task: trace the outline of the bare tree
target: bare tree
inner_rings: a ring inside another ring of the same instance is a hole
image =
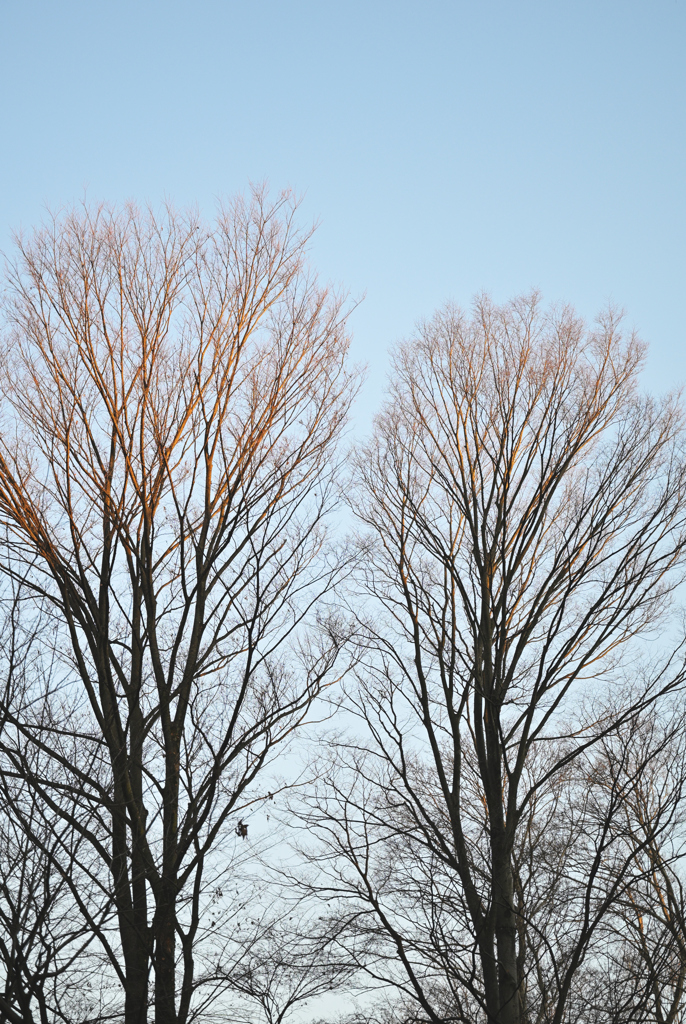
[[[113,934],[114,908],[109,880],[85,836],[98,824],[95,814],[81,802],[68,772],[64,772],[39,742],[22,751],[20,770],[17,758],[0,758],[0,967],[5,991],[0,999],[0,1019],[16,1024],[65,1020],[71,1024],[88,1024],[108,1020],[112,1008],[111,973],[96,939]],[[50,667],[44,656],[44,637],[40,627],[31,631],[21,628],[21,587],[10,596],[8,611],[0,629],[0,662],[3,672],[2,708],[17,711],[31,698],[41,719],[39,732],[48,740],[70,719],[72,756],[80,740],[70,706],[55,701],[50,685]],[[49,774],[52,790],[61,796],[64,813],[56,818],[32,782]],[[23,749],[22,736],[7,714],[1,723],[2,751]],[[88,764],[81,753],[77,761],[95,777],[99,767],[97,759]],[[79,817],[81,830],[72,828],[71,817]],[[38,680],[44,689],[36,703]]]
[[[610,792],[620,792],[620,813],[614,816],[615,857],[604,880],[605,892],[618,892],[594,942],[598,953],[584,969],[584,984],[577,986],[578,1019],[613,1024],[636,1021],[654,1024],[679,1024],[686,1019],[684,984],[686,980],[686,908],[683,871],[684,845],[684,788],[686,784],[686,737],[682,708],[677,715],[645,714],[620,735],[608,735],[595,753],[593,769],[584,789],[605,790],[605,806]],[[618,863],[625,869],[618,890]],[[576,842],[573,857],[580,857]]]
[[[513,856],[522,1002],[532,1020],[554,1019],[562,1003],[565,1012],[558,1019],[604,1024],[673,1022],[682,1018],[684,965],[680,953],[684,920],[679,898],[685,780],[683,710],[674,721],[655,705],[606,735],[587,749],[556,777],[542,806],[530,808]]]
[[[308,830],[319,833],[313,885],[349,914],[351,957],[374,981],[398,988],[407,1021],[559,1024],[591,1018],[575,1015],[586,967],[596,958],[603,929],[633,891],[642,892],[659,918],[658,891],[637,864],[653,851],[674,811],[677,789],[662,798],[651,833],[631,832],[625,817],[660,748],[647,746],[640,758],[627,737],[658,699],[682,684],[680,645],[656,658],[642,675],[634,668],[640,647],[657,629],[665,639],[668,598],[683,574],[686,515],[682,420],[678,401],[641,398],[636,387],[644,349],[634,336],[624,339],[611,312],[590,332],[568,308],[544,314],[535,295],[500,307],[479,300],[471,317],[449,306],[397,351],[389,398],[370,445],[359,454],[354,509],[366,528],[361,588],[367,610],[357,611],[361,665],[347,706],[365,723],[366,737],[340,742],[326,780],[301,813]],[[618,771],[607,775],[613,742]]]
[[[265,929],[265,919],[252,919],[252,924],[256,940],[254,944],[247,943],[243,945],[240,958],[232,970],[232,988],[246,997],[246,1021],[256,1021],[255,1009],[265,1024],[282,1024],[296,1008],[304,1010],[308,1003],[323,995],[329,995],[344,988],[351,979],[354,969],[348,957],[342,955],[332,936],[323,932],[316,918],[293,910],[285,899],[286,911],[275,919],[271,914]]]
[[[86,872],[79,869],[82,837],[61,820],[48,829],[34,792],[23,781],[4,778],[0,817],[0,970],[3,976],[3,991],[0,997],[0,1019],[15,1024],[35,1024],[63,1020],[72,1023],[103,1019],[103,989],[98,969],[102,967],[102,958],[87,955],[97,933],[79,913],[73,890],[77,885],[93,913],[98,901]],[[101,896],[97,925],[102,929],[111,913],[111,901]],[[58,862],[68,864],[69,870],[64,878],[56,868]]]
[[[317,614],[318,599],[344,570],[342,560],[329,554],[325,523],[332,508],[335,449],[357,383],[346,369],[345,313],[341,301],[318,286],[304,262],[308,238],[294,227],[295,205],[287,195],[271,204],[257,191],[250,202],[235,201],[208,227],[192,214],[101,208],[70,211],[19,243],[6,291],[0,467],[0,520],[5,531],[0,563],[6,579],[23,587],[26,630],[42,629],[44,662],[4,710],[3,770],[24,779],[48,822],[66,825],[106,872],[117,919],[116,937],[99,928],[98,938],[125,995],[125,1024],[147,1020],[152,969],[156,1024],[193,1020],[197,944],[212,940],[206,910],[246,833],[241,814],[270,758],[304,720],[312,701],[332,676],[342,641],[336,622]]]

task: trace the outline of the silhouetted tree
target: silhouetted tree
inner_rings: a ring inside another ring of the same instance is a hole
[[[352,505],[363,526],[360,590],[355,598],[361,661],[347,706],[364,725],[364,734],[342,741],[300,813],[309,835],[318,834],[311,885],[324,897],[338,900],[351,960],[375,982],[396,986],[403,1006],[399,1019],[437,1024],[556,1024],[621,1019],[606,1015],[590,1018],[590,977],[601,978],[621,920],[632,923],[621,953],[635,965],[612,975],[624,988],[652,977],[658,946],[672,966],[678,963],[681,934],[665,907],[681,899],[660,843],[680,801],[682,776],[656,796],[650,827],[641,817],[641,786],[660,761],[662,739],[638,742],[641,722],[665,710],[660,698],[682,685],[683,671],[679,645],[639,672],[639,644],[665,622],[669,596],[683,575],[686,516],[682,416],[677,400],[653,401],[636,390],[644,348],[635,337],[623,338],[613,313],[588,330],[569,308],[544,313],[535,295],[500,307],[479,300],[471,317],[448,306],[397,350],[389,396],[370,443],[358,455]],[[662,938],[644,948],[646,901]],[[641,1021],[661,1020],[656,994]],[[675,967],[667,986],[678,995],[683,977]]]
[[[249,202],[235,201],[208,227],[193,215],[100,207],[68,212],[25,239],[19,239],[6,293],[0,443],[0,567],[9,585],[23,588],[23,630],[41,630],[42,656],[4,707],[2,772],[16,776],[54,838],[44,840],[56,864],[64,853],[110,895],[118,928],[96,927],[96,938],[125,994],[125,1024],[147,1021],[152,970],[156,1024],[181,1024],[194,1018],[197,948],[212,941],[207,905],[235,861],[236,824],[266,765],[304,720],[312,701],[332,676],[342,641],[336,622],[316,612],[318,599],[345,570],[341,559],[329,555],[325,523],[332,506],[336,447],[358,379],[344,367],[348,344],[342,302],[317,285],[304,260],[308,238],[294,226],[295,205],[287,194],[272,204],[257,190]],[[83,919],[95,928],[97,912],[84,904]],[[54,850],[65,827],[72,838]]]

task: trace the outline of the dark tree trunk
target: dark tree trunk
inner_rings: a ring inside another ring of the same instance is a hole
[[[155,951],[155,1024],[177,1024],[175,972],[175,896],[174,887],[165,880],[162,885],[157,909],[155,927],[156,936]]]
[[[503,839],[499,837],[493,845],[493,861],[492,894],[494,909],[498,972],[499,1003],[497,1024],[519,1024],[519,1000],[517,966],[516,921],[513,904],[513,873],[508,849],[503,849]]]
[[[165,752],[166,769],[165,773],[162,875],[156,895],[155,929],[155,1024],[177,1024],[178,1018],[176,1007],[176,922],[178,826],[179,772],[180,759],[179,740],[174,728],[168,725],[165,730],[167,734],[167,748]]]

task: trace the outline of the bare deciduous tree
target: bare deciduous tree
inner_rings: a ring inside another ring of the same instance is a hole
[[[321,619],[313,632],[317,599],[343,571],[340,559],[328,555],[325,522],[331,507],[335,450],[357,382],[346,368],[345,314],[341,301],[317,285],[304,260],[308,237],[294,227],[295,206],[287,195],[272,204],[257,191],[250,202],[231,203],[209,228],[193,215],[102,208],[71,211],[19,243],[6,294],[0,458],[0,521],[5,532],[0,561],[6,579],[24,588],[24,628],[31,632],[39,621],[50,672],[43,666],[4,709],[3,770],[24,778],[48,822],[66,825],[106,872],[117,919],[116,936],[99,929],[98,937],[125,994],[125,1024],[144,1024],[152,969],[156,1024],[183,1024],[194,1016],[195,954],[201,940],[212,941],[204,910],[242,838],[233,834],[243,806],[272,755],[303,721],[321,686],[330,680],[342,642],[335,621]]]
[[[498,307],[481,300],[470,317],[451,307],[439,313],[396,353],[390,396],[372,441],[358,457],[354,510],[367,528],[361,583],[368,610],[358,616],[362,662],[348,706],[363,720],[367,737],[340,743],[326,782],[301,813],[320,839],[313,885],[350,915],[351,957],[374,981],[398,987],[407,1021],[507,1024],[553,1024],[590,1019],[581,992],[620,907],[625,917],[641,891],[664,929],[671,929],[664,901],[668,875],[650,877],[640,863],[654,856],[680,797],[678,786],[657,801],[653,824],[641,834],[639,786],[660,753],[660,743],[638,755],[631,731],[683,678],[679,644],[640,675],[631,662],[656,626],[664,626],[669,596],[683,574],[686,484],[681,413],[677,400],[652,401],[636,391],[644,347],[632,336],[625,340],[612,313],[589,332],[569,308],[544,314],[535,295]],[[647,964],[639,924],[632,948]]]
[[[70,1024],[97,1019],[102,1008],[102,987],[97,973],[103,959],[86,955],[111,912],[111,902],[102,894],[88,893],[94,887],[86,872],[79,869],[80,848],[84,841],[69,825],[61,821],[47,827],[35,793],[24,781],[3,779],[4,798],[0,804],[0,971],[3,977],[3,991],[0,997],[0,1019],[16,1024],[65,1020]],[[100,912],[94,929],[80,913],[72,892],[76,886],[80,888],[81,898],[89,903],[93,915],[100,895]],[[63,877],[56,869],[57,862],[68,865]]]

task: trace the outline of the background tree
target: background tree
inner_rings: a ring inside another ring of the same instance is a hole
[[[682,417],[677,400],[653,401],[636,390],[644,348],[633,335],[625,340],[612,313],[589,332],[569,308],[544,313],[535,295],[498,307],[482,299],[470,317],[448,306],[397,351],[389,397],[370,444],[357,458],[354,509],[366,528],[361,589],[368,602],[358,621],[361,664],[348,706],[364,723],[367,736],[340,743],[326,779],[301,813],[307,828],[320,836],[313,886],[324,895],[340,897],[354,961],[376,981],[398,987],[408,1021],[514,1024],[589,1020],[581,993],[601,941],[607,955],[611,916],[630,913],[631,893],[642,892],[663,929],[671,927],[659,903],[662,886],[640,864],[656,852],[675,811],[679,787],[661,795],[649,830],[640,824],[638,787],[662,749],[660,741],[640,751],[630,737],[650,708],[683,680],[680,652],[667,653],[641,676],[635,663],[638,648],[658,627],[664,641],[668,598],[682,575],[686,520]],[[648,962],[634,927],[633,950]]]
[[[102,891],[95,893],[92,881],[80,863],[82,838],[62,821],[47,829],[36,795],[24,781],[7,778],[3,779],[3,798],[0,804],[0,967],[3,987],[0,997],[0,1020],[16,1024],[36,1024],[64,1020],[72,1024],[104,1018],[108,995],[102,972],[102,957],[90,954],[98,933],[106,929],[111,915],[111,902]],[[80,901],[88,904],[95,927],[79,913],[79,902],[73,895],[80,888]],[[55,868],[57,864],[66,865],[64,876]]]
[[[265,919],[252,919],[256,941],[254,945],[244,943],[239,961],[232,967],[231,988],[246,998],[245,1020],[252,1024],[258,1019],[266,1024],[282,1024],[296,1008],[304,1012],[308,1004],[320,996],[342,991],[351,980],[355,970],[347,956],[342,956],[334,937],[323,933],[316,914],[302,912],[302,908],[293,908],[287,897],[284,901],[285,911],[277,918],[272,917],[265,929]]]
[[[237,817],[276,748],[289,739],[333,670],[342,641],[335,622],[322,620],[312,633],[317,600],[344,570],[340,559],[327,556],[325,520],[331,509],[335,450],[357,382],[346,368],[345,314],[340,300],[319,287],[304,263],[309,235],[297,232],[289,195],[271,203],[257,191],[249,202],[235,201],[208,227],[193,215],[99,207],[70,211],[19,243],[6,294],[0,447],[0,518],[5,532],[0,561],[6,580],[23,586],[26,630],[43,630],[44,661],[4,709],[3,770],[23,779],[44,813],[43,827],[67,828],[106,872],[117,919],[116,941],[100,930],[98,939],[125,994],[125,1024],[147,1020],[149,973],[153,969],[156,1024],[181,1024],[193,1017],[197,944],[212,937],[205,910],[231,866]]]
[[[618,808],[608,832],[612,836],[613,854],[599,872],[601,893],[613,895],[612,904],[600,926],[592,955],[583,969],[583,980],[574,993],[578,1018],[610,1024],[628,1021],[675,1024],[686,1019],[684,984],[686,977],[686,909],[683,874],[686,765],[683,708],[677,705],[664,714],[646,713],[625,728],[621,737],[612,733],[601,742],[587,771],[579,773],[575,811],[584,796],[587,806],[606,808],[605,819],[612,801]],[[580,836],[577,827],[573,846],[568,853],[565,875],[572,880],[578,874],[589,835],[587,827]],[[567,913],[569,934],[576,928],[574,913]]]
[[[24,748],[22,735],[14,727],[11,716],[5,715],[0,728],[0,744],[4,750],[22,751],[21,760],[4,757],[0,763],[0,965],[4,988],[0,1003],[0,1020],[18,1024],[58,1021],[80,1024],[110,1019],[116,980],[107,969],[106,950],[116,928],[110,881],[85,836],[98,825],[96,812],[82,803],[80,789],[73,786],[71,777],[39,742]],[[38,696],[42,735],[49,741],[69,731],[72,758],[95,779],[100,767],[97,755],[88,763],[84,749],[77,752],[81,739],[73,712],[78,709],[66,690],[51,686],[51,660],[45,658],[45,640],[39,619],[33,632],[21,626],[22,590],[18,586],[5,593],[7,600],[0,633],[0,665],[3,671],[2,709],[19,709]],[[53,791],[60,794],[64,813],[59,819],[43,801],[34,782],[49,775]],[[71,817],[79,817],[81,830],[72,828]]]

